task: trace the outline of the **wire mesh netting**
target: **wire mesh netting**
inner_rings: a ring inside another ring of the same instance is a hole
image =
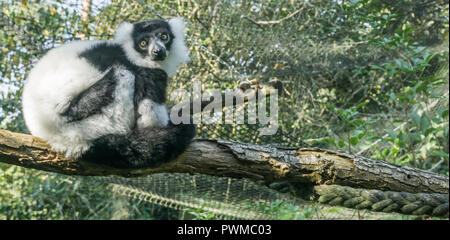
[[[245,179],[238,179],[223,177],[215,177],[197,174],[193,175],[177,173],[173,174],[162,173],[138,178],[126,178],[113,176],[107,177],[83,177],[82,181],[88,184],[80,184],[80,188],[90,188],[92,184],[100,186],[106,184],[111,192],[110,198],[112,202],[126,201],[126,206],[119,206],[114,212],[123,215],[116,218],[126,218],[129,210],[128,201],[134,201],[140,207],[142,202],[149,203],[150,207],[144,209],[158,218],[171,219],[389,219],[402,218],[400,214],[372,212],[367,210],[358,210],[322,205],[307,201],[289,194],[276,191],[260,183]],[[167,212],[161,209],[172,209],[171,215],[167,216]],[[75,177],[70,177],[68,181],[80,181]],[[166,216],[161,216],[160,210]],[[141,207],[140,211],[145,211]]]

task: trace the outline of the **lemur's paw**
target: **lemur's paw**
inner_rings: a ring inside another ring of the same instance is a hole
[[[256,80],[245,80],[241,82],[240,81],[239,88],[240,89],[243,91],[247,91],[246,90],[254,88],[253,85],[255,84],[251,81],[258,81]]]
[[[260,89],[264,89],[270,91],[278,90],[277,91],[279,96],[280,95],[281,95],[283,91],[283,87],[281,81],[276,80],[272,80],[268,82],[264,83],[259,83],[259,81],[255,79],[251,79],[253,80],[246,80],[242,81],[239,85],[239,88],[243,91],[245,91],[251,89],[255,90]]]

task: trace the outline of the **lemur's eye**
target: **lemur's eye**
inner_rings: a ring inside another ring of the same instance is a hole
[[[143,40],[140,42],[140,47],[145,48],[147,45],[147,41]]]
[[[160,36],[161,40],[167,40],[168,39],[168,35],[167,34],[163,34]]]

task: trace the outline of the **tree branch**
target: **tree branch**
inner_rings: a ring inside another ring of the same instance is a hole
[[[117,175],[127,177],[133,177],[162,172],[196,173],[212,175],[272,181],[284,181],[317,184],[334,184],[354,187],[383,190],[430,193],[448,193],[449,185],[449,178],[438,174],[413,168],[395,165],[385,162],[352,155],[319,149],[303,149],[256,145],[236,142],[217,140],[206,140],[198,139],[193,141],[185,153],[175,160],[160,167],[152,169],[115,169],[107,166],[97,165],[81,160],[68,159],[61,154],[51,150],[49,145],[42,139],[30,135],[0,130],[0,161],[20,166],[70,175],[87,175],[94,176]]]

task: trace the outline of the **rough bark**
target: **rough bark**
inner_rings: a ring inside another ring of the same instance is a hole
[[[448,193],[449,185],[449,178],[430,172],[408,167],[394,165],[386,162],[361,157],[322,149],[290,148],[258,145],[218,140],[206,140],[198,139],[193,141],[187,151],[176,160],[154,169],[115,169],[100,165],[95,165],[82,160],[68,159],[61,154],[51,150],[49,145],[41,139],[30,135],[10,132],[5,130],[0,130],[0,162],[3,162],[20,166],[70,175],[89,175],[93,176],[116,175],[127,177],[133,177],[162,172],[199,173],[203,174],[272,181],[285,181],[318,184],[333,184],[372,189],[378,189],[382,190],[430,193]]]

